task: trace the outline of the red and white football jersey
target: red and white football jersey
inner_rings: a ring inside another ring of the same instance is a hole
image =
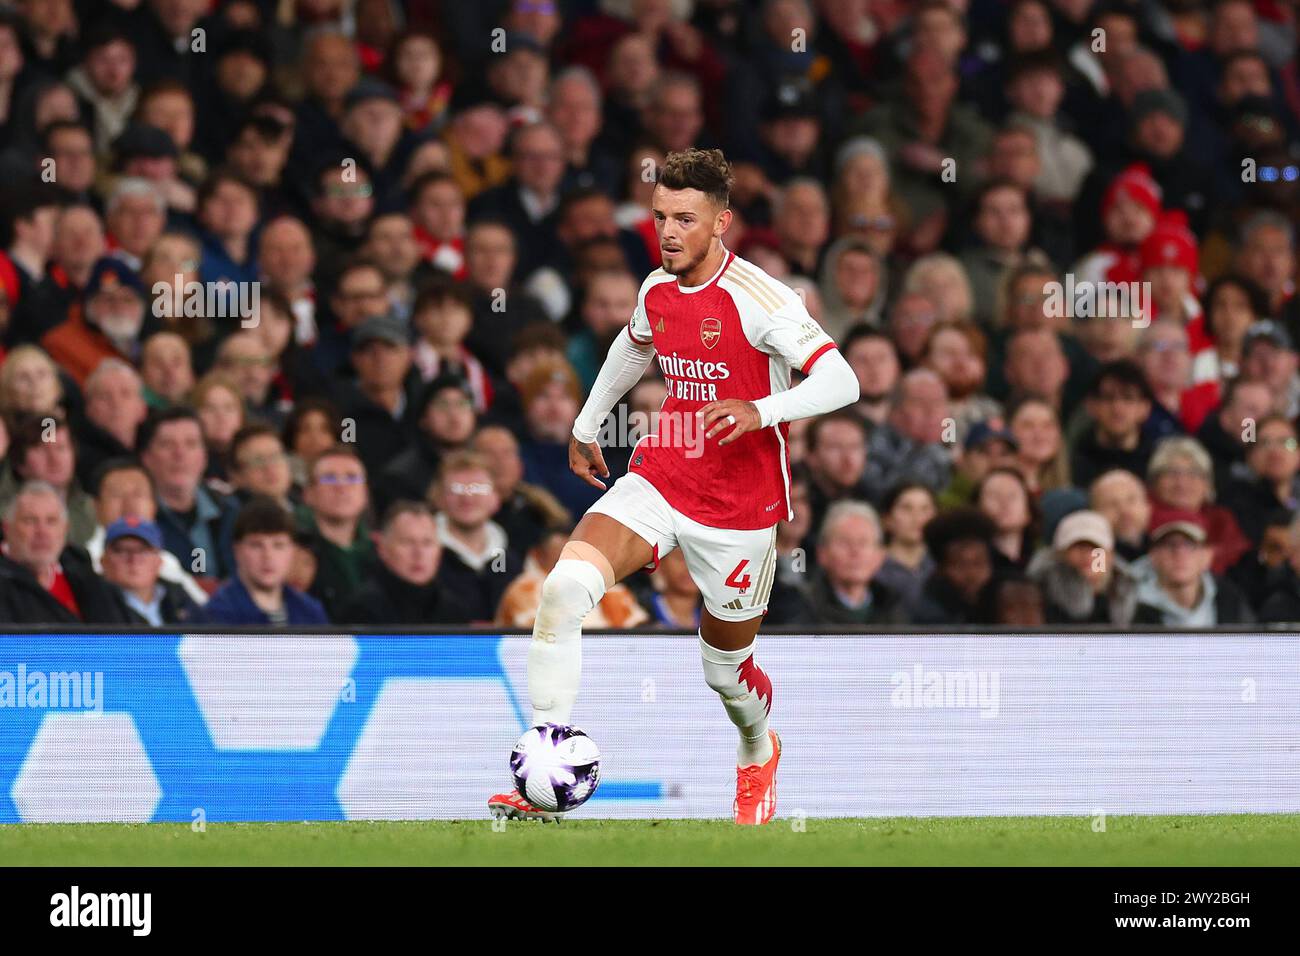
[[[628,469],[648,479],[675,510],[702,524],[718,528],[744,530],[767,528],[792,515],[786,423],[751,432],[724,446],[717,445],[728,429],[706,442],[693,414],[711,401],[732,399],[753,401],[790,388],[792,368],[806,373],[835,344],[808,312],[800,296],[755,265],[728,252],[718,272],[702,286],[681,288],[673,276],[660,269],[650,274],[641,287],[637,307],[628,325],[635,342],[654,345],[657,361],[668,390],[655,433],[637,442]]]

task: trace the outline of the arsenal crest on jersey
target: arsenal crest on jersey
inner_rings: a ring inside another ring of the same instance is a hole
[[[701,324],[700,334],[703,345],[708,349],[712,349],[719,343],[721,334],[721,319],[709,317],[704,319]]]

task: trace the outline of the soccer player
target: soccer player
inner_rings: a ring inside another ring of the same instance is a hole
[[[545,581],[528,657],[528,680],[534,724],[568,724],[581,677],[581,622],[614,583],[679,547],[704,598],[699,641],[706,683],[715,690],[740,734],[734,819],[737,824],[765,824],[774,816],[780,740],[767,726],[773,687],[755,659],[755,640],[774,580],[776,523],[792,515],[786,423],[856,403],[860,394],[855,374],[794,291],[728,250],[722,241],[732,219],[728,196],[734,179],[721,151],[689,149],[668,155],[653,193],[652,206],[663,264],[642,283],[635,311],[611,348],[573,429],[569,457],[573,472],[603,491],[609,472],[596,439],[607,414],[656,357],[668,389],[654,433],[634,446],[628,470],[585,514]],[[492,813],[513,818],[551,818],[514,791],[490,798]],[[791,388],[791,369],[799,369],[808,378]]]

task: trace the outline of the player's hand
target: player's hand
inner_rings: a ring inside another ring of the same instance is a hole
[[[579,442],[575,437],[571,436],[569,451],[569,462],[571,470],[586,482],[602,490],[606,490],[606,485],[596,477],[609,479],[609,472],[598,444],[594,442],[588,443]]]
[[[761,426],[760,412],[752,402],[741,400],[722,400],[709,403],[696,412],[696,416],[705,432],[705,438],[709,439],[725,431],[726,433],[719,441],[719,445],[726,445],[746,433],[758,430]]]

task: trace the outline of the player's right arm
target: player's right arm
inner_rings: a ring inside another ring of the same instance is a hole
[[[640,300],[631,319],[612,344],[585,403],[575,420],[569,452],[569,464],[574,473],[590,484],[603,490],[607,487],[601,479],[610,475],[597,440],[602,423],[613,407],[633,385],[639,381],[652,360],[655,352],[650,325]]]

